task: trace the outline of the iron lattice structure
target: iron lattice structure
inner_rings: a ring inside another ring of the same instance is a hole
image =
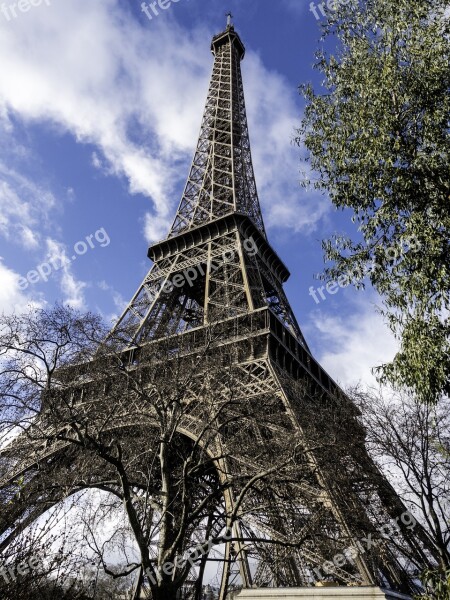
[[[377,585],[406,592],[415,589],[410,566],[425,564],[429,554],[419,526],[412,532],[400,521],[395,537],[379,539],[369,548],[361,549],[361,541],[406,511],[404,506],[372,462],[364,448],[364,432],[357,419],[358,411],[312,356],[282,288],[290,273],[268,242],[260,210],[252,164],[240,64],[246,50],[232,25],[212,39],[214,66],[197,148],[182,199],[168,238],[151,246],[148,255],[154,264],[110,335],[122,343],[123,369],[133,369],[151,351],[182,354],[188,362],[208,343],[208,354],[217,369],[198,368],[186,393],[192,407],[176,426],[180,438],[198,440],[207,420],[205,379],[213,380],[214,398],[207,401],[217,406],[230,391],[222,373],[227,370],[234,382],[233,411],[239,415],[239,427],[227,425],[231,420],[221,415],[206,446],[219,458],[223,495],[224,516],[231,514],[243,487],[237,476],[263,471],[295,441],[302,447],[287,475],[255,486],[243,501],[233,525],[233,539],[223,544],[219,598],[225,599],[232,580],[243,586],[306,586],[321,578],[325,560],[328,575],[343,585]],[[0,488],[3,501],[0,522],[4,546],[28,524],[69,493],[82,487],[72,466],[82,460],[69,444],[55,433],[53,442],[31,453],[20,437],[3,452]],[[127,390],[127,406],[109,424],[126,439],[132,427],[134,439],[153,415]],[[71,394],[89,398],[100,392],[69,369],[66,378],[74,377]],[[27,490],[20,501],[9,502],[19,477],[26,476]],[[103,476],[102,465],[92,462],[90,485]],[[350,547],[356,551],[339,566],[332,558]],[[65,474],[64,491],[51,483],[62,470]],[[147,584],[142,572],[136,583],[135,598]],[[215,522],[209,534],[217,536],[227,520]],[[107,395],[106,383],[101,394]]]

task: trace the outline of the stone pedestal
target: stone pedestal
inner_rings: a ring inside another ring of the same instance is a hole
[[[348,587],[344,586],[334,587],[324,586],[322,587],[286,588],[270,588],[246,589],[241,591],[237,596],[237,600],[332,600],[336,599],[343,600],[411,600],[410,596],[371,586],[362,586]]]

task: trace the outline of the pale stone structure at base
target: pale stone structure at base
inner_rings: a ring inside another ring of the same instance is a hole
[[[346,586],[332,587],[325,586],[323,587],[285,588],[272,588],[244,589],[237,595],[237,600],[331,600],[335,599],[344,600],[411,600],[411,596],[394,592],[371,586],[366,586],[344,587]]]

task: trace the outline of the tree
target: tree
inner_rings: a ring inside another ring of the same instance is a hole
[[[428,593],[416,597],[416,600],[448,600],[450,597],[450,569],[445,571],[439,570],[426,570],[422,577]]]
[[[255,564],[258,584],[284,586],[303,581],[298,573],[299,556],[307,556],[309,581],[335,575],[345,582],[361,582],[365,576],[360,552],[343,555],[369,533],[379,535],[386,523],[395,519],[401,533],[396,538],[382,537],[367,549],[365,561],[373,561],[388,580],[408,587],[411,568],[423,568],[423,549],[429,546],[417,527],[412,531],[403,517],[405,509],[367,455],[363,428],[357,423],[357,409],[339,389],[329,394],[311,380],[310,384],[267,362],[264,340],[247,339],[245,322],[239,331],[244,343],[224,343],[237,333],[233,319],[123,349],[127,331],[108,335],[99,318],[60,307],[50,310],[39,309],[25,315],[0,318],[0,412],[6,436],[17,430],[22,432],[0,451],[0,555],[15,563],[14,545],[19,539],[25,546],[31,526],[57,508],[77,504],[82,513],[68,515],[62,531],[48,527],[47,536],[60,536],[62,555],[41,535],[42,544],[47,544],[42,584],[87,598],[107,597],[133,585],[135,599],[144,587],[154,600],[173,598],[181,592],[194,600],[200,600],[208,566],[218,565],[222,600],[233,585],[250,584],[249,564]],[[59,553],[54,570],[48,571],[49,551]],[[32,578],[26,592],[40,590]],[[371,507],[366,509],[367,497],[376,498]]]
[[[99,506],[83,520],[83,537],[77,545],[79,556],[86,547],[87,553],[75,563],[80,571],[89,560],[114,580],[132,577],[141,585],[145,579],[154,599],[174,597],[197,569],[194,597],[200,599],[207,560],[214,558],[218,546],[231,539],[240,556],[244,551],[239,532],[241,517],[249,510],[255,518],[275,501],[269,491],[276,488],[287,504],[295,502],[287,486],[301,482],[300,470],[310,459],[293,434],[278,435],[269,446],[266,439],[272,425],[278,429],[285,420],[285,409],[277,396],[264,395],[264,404],[245,397],[238,384],[241,376],[235,354],[240,351],[235,345],[223,346],[220,334],[211,329],[185,347],[180,338],[172,337],[125,351],[119,340],[109,337],[99,318],[61,307],[50,310],[37,309],[26,315],[6,317],[0,319],[1,374],[0,379],[2,426],[5,436],[20,429],[22,433],[1,451],[0,494],[0,552],[4,552],[41,514],[83,490],[99,490],[103,495]],[[98,531],[112,516],[121,514],[123,522],[108,539],[100,539]],[[298,547],[304,534],[293,531],[289,539],[274,542],[282,548]],[[260,532],[251,538],[252,544],[267,542]],[[233,457],[233,448],[239,448],[239,461]],[[112,559],[113,550],[119,553],[121,559]],[[223,433],[228,445],[219,442]],[[66,568],[73,572],[74,562]],[[225,556],[224,569],[230,564]]]
[[[362,411],[362,419],[367,431],[367,444],[369,452],[397,490],[405,503],[422,523],[438,561],[435,570],[429,569],[424,574],[424,582],[435,590],[444,587],[449,594],[450,587],[446,587],[450,570],[450,401],[444,398],[434,407],[418,402],[414,397],[405,393],[398,393],[388,398],[376,391],[366,392],[359,390],[353,390],[351,395]]]
[[[1,552],[0,579],[0,597],[4,600],[29,599],[46,600],[63,598],[69,600],[82,600],[86,598],[71,585],[71,578],[75,577],[80,566],[76,545],[67,543],[71,538],[71,531],[70,520],[72,506],[70,500],[50,510],[8,544]]]
[[[323,242],[325,259],[332,262],[324,271],[324,279],[348,281],[361,288],[365,275],[382,297],[384,314],[401,343],[399,351],[392,362],[381,366],[379,373],[382,380],[411,388],[422,401],[435,402],[441,395],[450,393],[449,298],[450,231],[449,128],[450,101],[449,36],[448,0],[352,0],[336,4],[336,11],[329,11],[323,30],[324,40],[338,40],[334,55],[323,50],[318,53],[316,67],[324,77],[324,93],[316,93],[311,85],[300,86],[307,103],[297,140],[307,148],[307,160],[318,177],[313,185],[318,189],[328,193],[336,209],[351,209],[353,222],[358,224],[358,231],[351,237],[336,235]]]

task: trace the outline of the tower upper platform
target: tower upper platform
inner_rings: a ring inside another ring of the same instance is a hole
[[[211,51],[215,56],[217,52],[223,45],[229,44],[235,47],[238,52],[240,60],[244,59],[245,52],[245,47],[241,40],[239,36],[235,31],[233,25],[228,25],[225,31],[222,32],[213,37],[211,45]]]

